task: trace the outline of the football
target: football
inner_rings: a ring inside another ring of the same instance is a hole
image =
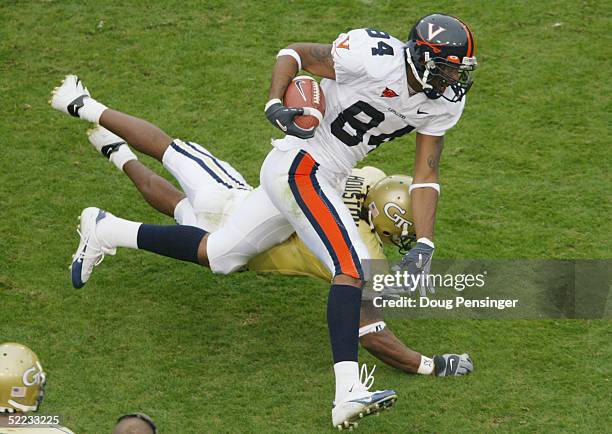
[[[295,107],[304,108],[304,115],[298,116],[294,119],[296,125],[305,130],[311,130],[317,127],[322,120],[325,112],[325,97],[320,87],[315,79],[309,76],[297,76],[292,81],[288,87],[284,97],[284,105],[287,107]]]

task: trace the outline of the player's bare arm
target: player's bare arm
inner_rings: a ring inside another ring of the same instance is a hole
[[[387,328],[379,332],[368,334],[360,338],[360,343],[367,351],[386,364],[402,371],[413,374],[417,374],[421,360],[421,354],[412,350],[405,345],[395,336],[391,330]]]
[[[402,259],[402,264],[408,273],[415,275],[429,275],[434,248],[433,238],[437,204],[440,188],[438,182],[439,164],[444,142],[444,137],[417,133],[416,140],[416,149],[413,182],[410,187],[414,225],[417,239],[417,243]],[[423,296],[427,290],[435,291],[424,282],[417,286]]]
[[[331,53],[332,45],[328,44],[304,43],[296,43],[290,45],[286,50],[292,50],[299,56],[301,64],[301,69],[320,77],[335,79],[335,72]],[[272,73],[272,79],[269,92],[269,99],[277,98],[282,100],[283,97],[291,80],[299,73],[299,67],[296,59],[288,54],[279,56]]]
[[[417,185],[422,184],[426,185],[431,184],[437,184],[439,176],[439,165],[444,142],[444,136],[431,136],[417,133],[416,140],[416,150],[413,177],[413,184]],[[433,241],[435,220],[438,197],[438,191],[434,188],[425,186],[422,188],[415,188],[411,193],[413,215],[416,234],[417,238],[426,238]]]
[[[321,77],[335,79],[335,73],[333,59],[331,53],[332,45],[328,44],[304,43],[295,43],[286,48],[279,51],[276,63],[273,69],[268,102],[265,107],[265,115],[271,123],[285,133],[304,139],[313,137],[315,130],[305,130],[297,126],[293,121],[295,117],[304,114],[304,110],[300,108],[284,107],[283,98],[290,83],[301,69]]]

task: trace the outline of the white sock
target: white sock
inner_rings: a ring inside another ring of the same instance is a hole
[[[185,196],[176,206],[174,210],[174,217],[176,221],[179,225],[185,225],[196,226],[197,220],[195,213],[191,204]]]
[[[350,361],[343,361],[334,364],[334,368],[336,383],[335,402],[341,402],[352,387],[359,382],[359,367],[358,362]]]
[[[99,123],[99,119],[102,114],[107,108],[106,106],[100,103],[93,98],[89,97],[85,97],[83,101],[83,107],[79,111],[79,117],[84,120],[94,123]]]
[[[103,219],[99,221],[96,227],[96,235],[103,247],[111,249],[118,247],[126,247],[136,249],[138,249],[137,240],[138,232],[139,228],[142,223],[126,220],[107,213],[107,216]]]
[[[124,164],[132,160],[137,160],[137,157],[129,147],[127,144],[118,147],[116,151],[112,152],[110,156],[110,160],[119,170],[123,170]]]
[[[433,373],[434,369],[434,360],[425,356],[421,355],[421,360],[420,365],[417,372],[419,374],[426,375],[430,375]]]

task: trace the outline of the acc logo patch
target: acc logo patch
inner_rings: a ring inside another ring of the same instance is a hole
[[[385,88],[382,92],[381,97],[384,97],[391,98],[399,96],[395,91],[387,87],[385,87]]]

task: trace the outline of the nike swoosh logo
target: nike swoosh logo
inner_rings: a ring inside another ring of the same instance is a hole
[[[68,105],[67,108],[69,114],[75,117],[79,117],[79,112],[81,108],[82,108],[84,104],[83,101],[86,96],[87,95],[81,95],[81,96],[77,98]]]
[[[449,361],[449,373],[453,373],[453,365],[454,359],[451,358]]]
[[[82,106],[79,106],[75,104],[72,104],[68,109],[71,115],[76,116],[78,116],[80,110]]]
[[[417,268],[421,269],[423,265],[423,261],[422,254],[419,254],[419,256],[418,260],[415,265],[416,265]]]
[[[116,151],[118,150],[121,145],[125,144],[125,142],[119,142],[107,145],[106,145],[101,148],[101,152],[105,157],[109,159],[111,154]]]
[[[422,111],[419,109],[421,108],[417,109],[417,114],[428,114],[430,113]]]
[[[301,96],[306,103],[307,99],[305,95],[304,89],[302,87],[302,82],[303,81],[300,80],[296,81],[296,87],[297,87],[299,92]]]
[[[287,131],[287,127],[281,124],[279,120],[276,120],[276,122],[280,129],[285,132]]]

